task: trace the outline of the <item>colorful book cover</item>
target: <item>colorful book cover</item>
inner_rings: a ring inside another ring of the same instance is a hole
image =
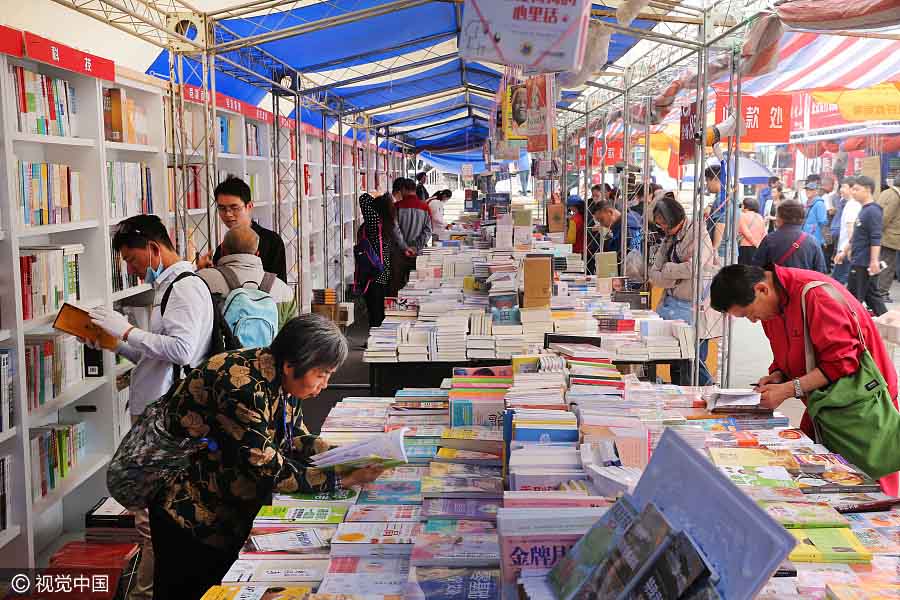
[[[827,585],[827,596],[828,600],[883,600],[896,599],[900,598],[900,585],[896,584],[882,583],[866,583],[861,585],[831,584]]]
[[[359,497],[359,504],[422,504],[421,481],[380,481],[364,485]]]
[[[305,558],[309,557],[324,558],[328,556],[330,544],[336,529],[335,527],[316,527],[289,525],[253,526],[243,548],[240,553],[240,558],[288,558],[292,557]]]
[[[352,488],[347,489],[341,488],[331,492],[309,493],[281,493],[275,494],[273,501],[273,505],[286,506],[302,506],[310,504],[315,504],[320,505],[324,502],[337,503],[347,505],[355,504],[360,494],[359,490]]]
[[[421,483],[421,490],[423,497],[481,497],[485,496],[501,498],[503,493],[503,482],[501,478],[497,477],[471,476],[453,476],[441,477],[423,476]]]
[[[747,486],[781,488],[795,488],[799,487],[790,474],[784,467],[724,466],[718,467],[736,486]]]
[[[853,513],[846,515],[851,527],[870,527],[881,528],[900,527],[900,512],[888,511]]]
[[[496,569],[416,567],[411,570],[409,582],[404,590],[404,599],[409,600],[483,600],[500,598],[500,571]]]
[[[332,542],[334,544],[413,544],[418,524],[406,522],[371,523],[361,522],[353,522],[340,524]]]
[[[375,558],[351,556],[344,557],[332,557],[329,566],[328,573],[353,574],[363,576],[391,574],[408,574],[410,567],[409,558]]]
[[[810,495],[804,494],[799,488],[787,487],[781,487],[745,486],[742,485],[739,489],[753,500],[759,502],[790,502],[817,503],[822,501],[817,499],[811,499]]]
[[[888,554],[895,555],[900,554],[900,528],[885,528],[881,529],[869,527],[861,527],[853,526],[853,531],[861,543],[867,550],[873,554]]]
[[[679,598],[698,579],[708,576],[710,572],[704,559],[687,534],[679,531],[648,571],[638,577],[637,581],[628,585],[630,592],[629,598],[637,600],[655,600],[661,598]]]
[[[591,574],[606,558],[614,545],[637,518],[638,512],[628,499],[623,497],[614,504],[601,518],[548,573],[547,580],[558,600],[569,600],[582,586],[589,579]]]
[[[828,504],[820,504],[792,502],[758,502],[765,512],[787,529],[832,528],[849,527],[849,521]]]
[[[474,476],[497,477],[501,476],[501,471],[500,467],[492,467],[454,463],[442,463],[434,462],[429,465],[429,475],[433,477],[444,477],[453,475],[462,476]]]
[[[845,470],[853,472],[858,471],[854,467],[841,456],[833,453],[817,454],[795,453],[794,457],[798,465],[798,468],[807,473],[821,472],[838,469],[839,470]]]
[[[428,467],[422,466],[403,465],[385,470],[376,480],[376,482],[383,481],[418,481],[429,472]]]
[[[502,503],[498,500],[472,499],[427,498],[422,505],[422,517],[428,519],[457,519],[476,520],[497,521],[497,512]]]
[[[818,494],[861,492],[868,493],[876,493],[881,491],[880,484],[861,471],[853,471],[842,468],[835,468],[822,471],[809,472],[805,470],[795,471],[794,479],[797,485],[805,493]]]
[[[459,535],[473,533],[480,533],[493,532],[496,536],[496,529],[492,522],[486,521],[451,519],[430,519],[422,526],[422,532],[446,535]]]
[[[709,448],[709,453],[714,463],[718,466],[773,467],[783,467],[787,469],[798,469],[798,464],[789,450],[771,450],[760,448]]]
[[[823,528],[821,529],[790,529],[790,533],[797,539],[797,544],[789,556],[790,560],[795,562],[836,563],[866,563],[871,561],[872,555],[861,543],[850,528]]]
[[[350,507],[346,517],[346,522],[419,522],[421,519],[421,506],[417,505],[392,505],[371,504],[367,505],[357,505]]]
[[[338,524],[344,521],[347,511],[347,506],[314,506],[300,507],[278,506],[262,506],[254,521],[261,522],[270,522],[304,524]]]
[[[500,459],[499,455],[482,452],[452,448],[440,447],[435,457],[437,460],[451,462],[457,461],[469,464],[489,464],[496,463],[499,467]]]
[[[410,559],[410,563],[415,566],[468,566],[499,567],[500,551],[497,533],[491,531],[486,533],[469,533],[462,535],[457,534],[423,533],[417,535]]]
[[[217,585],[212,587],[202,596],[201,600],[306,600],[313,590],[313,586],[254,584],[246,584],[244,585]]]

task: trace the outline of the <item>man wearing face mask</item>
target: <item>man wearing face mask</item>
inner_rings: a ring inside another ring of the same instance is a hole
[[[145,407],[165,394],[173,383],[175,374],[183,365],[196,366],[206,358],[213,329],[213,304],[209,290],[203,280],[194,274],[194,266],[178,256],[161,219],[154,215],[136,215],[121,222],[112,240],[113,247],[121,254],[130,274],[137,274],[152,286],[154,295],[149,332],[136,328],[120,313],[107,307],[99,307],[90,313],[93,322],[120,341],[116,352],[136,364],[131,375],[130,409],[133,421],[144,412]],[[145,538],[137,582],[129,597],[134,600],[152,597],[154,555],[150,541],[147,511],[140,511],[135,518],[137,528]],[[164,315],[160,306],[168,294]]]

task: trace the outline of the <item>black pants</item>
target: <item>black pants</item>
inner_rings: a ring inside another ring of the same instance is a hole
[[[878,277],[869,275],[867,267],[853,266],[850,271],[848,283],[848,288],[855,297],[861,302],[865,302],[875,315],[879,316],[887,312],[887,309],[877,286],[878,281]]]
[[[179,526],[167,513],[154,504],[150,509],[150,527],[155,558],[153,600],[199,600],[209,588],[220,583],[222,578],[237,558],[239,548],[235,548],[231,551],[224,551],[202,543],[195,538],[189,531]]]
[[[385,284],[377,283],[373,281],[369,285],[368,289],[365,293],[364,298],[368,313],[369,327],[377,327],[381,325],[385,317],[384,300],[386,295],[387,287]]]
[[[391,263],[392,275],[390,288],[388,292],[388,296],[397,296],[397,294],[408,282],[410,273],[416,266],[416,257],[407,257],[400,249],[395,249]]]
[[[752,246],[739,246],[738,260],[738,264],[745,265],[752,265],[753,261],[757,248],[751,245]]]
[[[887,266],[878,276],[878,283],[879,291],[883,301],[888,301],[890,294],[890,290],[896,276],[897,260],[898,251],[895,249],[881,246],[880,258],[885,262]]]

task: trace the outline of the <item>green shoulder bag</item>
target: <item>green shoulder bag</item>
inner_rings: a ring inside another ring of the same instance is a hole
[[[840,292],[826,281],[816,281],[805,285],[801,297],[804,327],[805,349],[807,373],[817,367],[815,353],[810,339],[806,310],[806,295],[809,290],[822,286],[831,296],[845,305],[854,322],[863,350],[859,357],[859,368],[855,374],[843,377],[826,387],[807,394],[807,409],[815,428],[816,442],[823,444],[831,451],[839,454],[871,476],[876,479],[900,470],[900,414],[893,404],[887,384],[867,347],[857,316]]]

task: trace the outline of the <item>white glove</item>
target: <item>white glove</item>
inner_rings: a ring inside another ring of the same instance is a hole
[[[117,311],[103,307],[97,307],[88,314],[95,325],[103,329],[117,339],[121,340],[125,333],[133,327],[126,317]]]
[[[86,338],[77,337],[78,341],[85,346],[94,350],[101,350],[103,349],[98,343]]]

